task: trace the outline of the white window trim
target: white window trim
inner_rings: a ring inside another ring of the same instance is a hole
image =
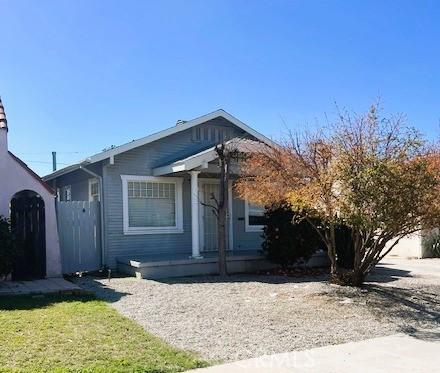
[[[71,185],[66,185],[60,188],[59,189],[60,193],[59,194],[59,201],[67,202],[71,202],[72,200]],[[69,191],[70,200],[68,200],[65,198],[67,190]]]
[[[93,202],[94,200],[91,193],[92,192],[92,188],[91,188],[93,183],[98,183],[98,201],[100,201],[101,200],[99,184],[99,180],[96,178],[91,178],[93,179],[89,179],[88,184],[88,188],[89,202]]]
[[[262,232],[265,226],[266,225],[250,225],[249,222],[249,202],[246,198],[244,202],[245,204],[245,232]]]
[[[183,233],[183,203],[182,190],[183,178],[175,177],[160,177],[150,176],[128,175],[121,175],[122,183],[123,205],[123,227],[124,235],[162,234],[170,234]],[[159,182],[174,183],[176,187],[175,189],[176,193],[175,205],[176,209],[176,225],[168,227],[130,227],[129,224],[128,201],[128,182],[130,181]]]

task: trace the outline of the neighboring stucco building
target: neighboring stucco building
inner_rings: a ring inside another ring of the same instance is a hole
[[[422,241],[424,236],[419,232],[404,238],[400,240],[398,244],[393,248],[389,255],[390,257],[409,258],[426,258],[431,256],[431,253],[427,249],[423,247]]]
[[[60,251],[57,228],[55,205],[55,194],[51,187],[47,184],[23,162],[8,150],[8,124],[3,105],[0,98],[0,215],[9,218],[16,229],[16,233],[25,243],[24,251],[14,271],[17,279],[27,279],[59,276],[61,272]]]

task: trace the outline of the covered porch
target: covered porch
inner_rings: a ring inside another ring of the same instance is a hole
[[[218,159],[214,146],[196,154],[153,169],[152,172],[155,178],[160,178],[164,181],[182,179],[187,191],[182,193],[184,201],[182,205],[184,211],[182,215],[187,217],[187,223],[181,225],[183,233],[189,236],[191,246],[182,242],[182,246],[177,252],[133,256],[117,258],[117,266],[119,271],[143,278],[160,278],[212,274],[218,273],[218,236],[217,219],[212,207],[218,199],[220,187]],[[261,251],[261,236],[262,226],[254,226],[252,230],[247,229],[249,222],[249,209],[245,207],[245,201],[234,195],[232,181],[238,177],[239,171],[238,165],[235,161],[230,168],[230,179],[227,191],[228,198],[227,211],[227,256],[228,272],[233,273],[250,272],[274,266],[266,261]],[[241,148],[256,142],[240,139]],[[179,206],[175,211],[178,216],[179,212]],[[262,218],[264,210],[261,209],[260,215]]]
[[[219,177],[220,171],[218,163],[218,155],[214,146],[205,150],[187,157],[153,169],[153,175],[157,177],[182,176],[190,176],[191,235],[191,257],[197,260],[209,256],[217,255],[217,220],[211,206],[219,196],[220,182]],[[234,196],[232,180],[237,178],[240,172],[238,161],[233,161],[230,166],[230,179],[227,189],[228,204],[227,211],[228,228],[227,233],[227,249],[231,255],[236,249],[240,250],[240,246],[234,243],[234,224],[241,222],[246,222],[246,231],[254,233],[262,231],[263,225],[256,225],[248,230],[249,223],[248,210],[240,212],[240,216],[234,216],[237,212],[236,202],[244,203],[246,202]],[[225,146],[230,147],[241,153],[250,152],[261,144],[253,140],[236,138],[226,142]],[[262,208],[256,213],[261,219],[265,213]],[[258,241],[252,249],[256,252],[261,248]]]

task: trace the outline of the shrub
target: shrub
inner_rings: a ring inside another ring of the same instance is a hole
[[[305,220],[300,212],[295,212],[286,205],[271,209],[266,211],[266,225],[263,232],[263,242],[262,246],[268,259],[283,266],[290,266],[300,261],[306,261],[310,259],[314,253],[320,250],[326,251],[326,247],[318,234],[311,224]],[[354,248],[351,235],[351,229],[343,224],[336,227],[336,245],[338,265],[343,268],[348,269],[353,269],[354,253]]]
[[[0,279],[4,278],[12,272],[15,263],[15,259],[17,255],[17,244],[15,243],[9,220],[1,216],[0,217]]]
[[[283,266],[289,266],[296,263],[301,260],[307,261],[315,252],[323,247],[322,242],[313,227],[307,221],[300,219],[301,215],[293,211],[288,206],[283,206],[266,211],[266,225],[263,232],[263,249],[266,253],[268,259]]]

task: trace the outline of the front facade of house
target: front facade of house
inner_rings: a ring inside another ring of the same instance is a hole
[[[103,224],[102,264],[114,268],[121,259],[140,260],[145,257],[180,258],[205,258],[217,251],[217,222],[212,210],[207,204],[212,203],[212,196],[218,194],[219,187],[217,159],[213,146],[221,141],[238,141],[242,144],[265,143],[271,145],[271,141],[222,110],[214,112],[187,122],[180,122],[174,127],[93,156],[83,162],[52,173],[44,178],[56,190],[61,201],[100,201]],[[233,189],[233,180],[229,186],[228,227],[228,248],[230,252],[255,252],[261,248],[262,208],[253,205],[237,197]],[[234,167],[233,174],[237,175],[239,167]]]

